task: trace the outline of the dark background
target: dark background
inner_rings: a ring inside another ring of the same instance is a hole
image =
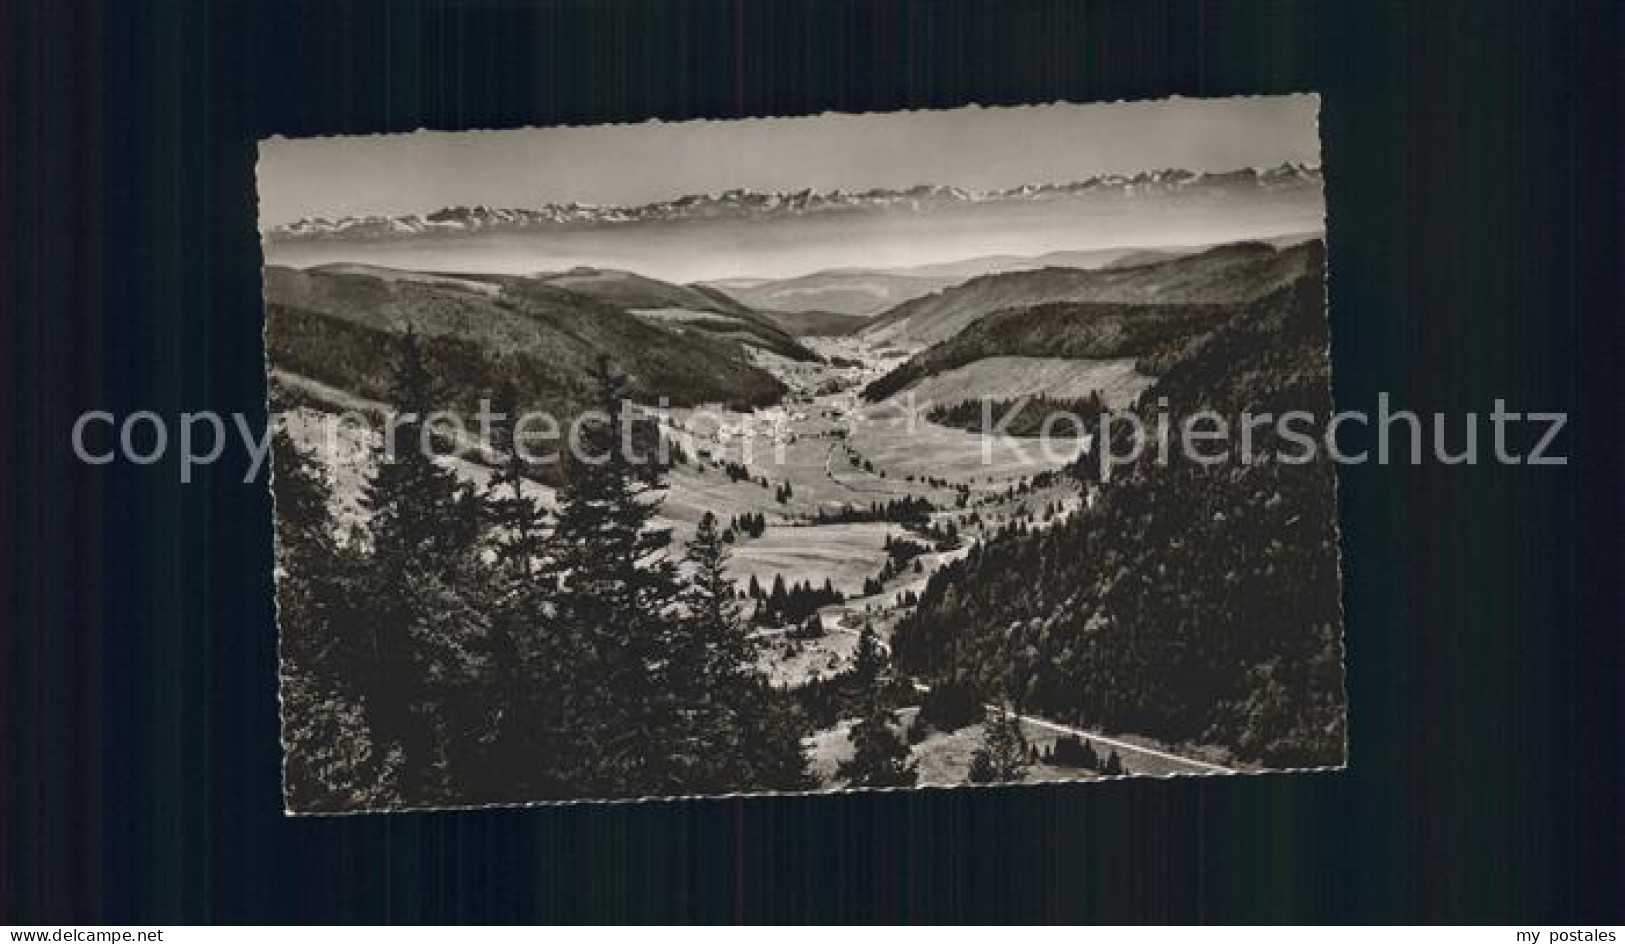
[[[0,496],[0,921],[74,923],[624,920],[907,920],[1620,922],[1622,803],[1620,397],[1621,39],[1615,4],[1020,2],[469,3],[96,4],[10,0],[0,10],[0,351],[4,351]],[[950,106],[1295,91],[1322,92],[1337,400],[1371,409],[1380,389],[1411,410],[1568,410],[1564,468],[1345,467],[1340,487],[1352,716],[1352,767],[1344,773],[1011,789],[292,820],[280,814],[268,496],[262,483],[242,485],[243,452],[184,487],[174,465],[82,467],[69,454],[69,427],[80,410],[245,411],[262,422],[264,397],[253,171],[258,137]]]

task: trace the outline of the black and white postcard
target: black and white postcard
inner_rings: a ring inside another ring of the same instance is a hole
[[[1331,410],[1324,207],[1316,96],[1295,95],[349,137],[262,141],[258,177],[274,471],[285,803],[294,814],[1334,769],[1345,763],[1346,725],[1334,466],[1322,447]]]

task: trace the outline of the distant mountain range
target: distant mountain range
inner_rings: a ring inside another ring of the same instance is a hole
[[[1206,194],[1218,196],[1321,187],[1320,168],[1289,162],[1273,168],[1246,168],[1220,173],[1199,173],[1175,169],[1097,176],[1073,183],[1025,185],[1004,190],[973,190],[943,185],[922,185],[901,190],[761,192],[739,189],[712,194],[692,195],[636,206],[606,206],[573,202],[525,208],[477,206],[448,207],[424,215],[316,217],[270,228],[264,235],[268,243],[332,240],[385,240],[489,232],[529,232],[644,223],[887,212],[924,213],[976,204],[1034,204],[1111,196],[1133,197],[1155,194]]]

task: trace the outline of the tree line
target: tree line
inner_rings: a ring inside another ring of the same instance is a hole
[[[833,587],[832,583],[827,577],[822,587],[815,587],[807,580],[787,587],[782,575],[776,575],[770,590],[764,591],[754,574],[749,582],[746,598],[756,602],[750,622],[765,625],[781,625],[801,622],[814,615],[823,607],[844,602],[846,596]]]
[[[936,424],[978,433],[996,432],[1018,437],[1054,436],[1076,438],[1092,433],[1099,428],[1101,418],[1108,410],[1098,390],[1082,398],[1053,397],[1043,394],[1027,398],[975,400],[933,406],[925,415],[928,420]]]
[[[905,496],[884,501],[873,501],[867,506],[859,504],[844,504],[833,508],[819,507],[812,519],[819,525],[844,523],[894,522],[906,525],[927,523],[936,507],[929,499],[921,496]]]

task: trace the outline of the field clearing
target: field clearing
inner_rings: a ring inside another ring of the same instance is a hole
[[[716,515],[721,526],[725,528],[733,516],[744,513],[762,513],[771,525],[782,519],[788,508],[776,502],[772,488],[765,488],[751,480],[731,481],[722,469],[708,468],[701,472],[692,465],[678,465],[667,476],[668,489],[660,511],[661,516],[683,526],[688,532],[708,510]]]
[[[782,574],[787,584],[808,581],[819,587],[827,577],[836,589],[851,598],[861,593],[863,581],[877,573],[887,555],[884,546],[886,535],[902,533],[899,526],[880,523],[851,523],[809,527],[769,527],[761,538],[735,543],[731,548],[730,572],[743,587],[754,575],[764,590],[770,589],[774,576]]]
[[[827,480],[832,490],[829,494],[832,503],[865,505],[877,501],[884,502],[893,498],[920,496],[927,498],[940,507],[952,508],[958,494],[951,488],[934,488],[921,480],[934,477],[951,482],[961,481],[944,469],[927,472],[907,471],[887,467],[884,462],[854,446],[855,456],[840,443],[831,451],[827,450],[824,459]],[[862,464],[866,459],[875,471]]]
[[[683,425],[678,433],[691,438],[683,445],[692,452],[744,465],[752,476],[765,476],[773,486],[788,481],[793,491],[789,501],[772,509],[781,514],[815,515],[819,509],[832,510],[849,505],[867,506],[870,502],[905,496],[924,496],[939,505],[951,505],[955,496],[951,489],[932,488],[922,482],[909,483],[904,475],[883,478],[851,466],[841,448],[846,427],[843,414],[823,401],[815,405],[777,413],[773,411],[743,414],[712,411],[672,410],[672,418]],[[772,501],[772,489],[762,491]],[[705,476],[722,473],[707,469]]]
[[[857,641],[855,636],[844,634],[829,634],[814,640],[788,640],[785,630],[771,630],[758,637],[761,648],[757,669],[767,675],[773,685],[783,687],[803,684],[812,679],[832,676],[848,667],[853,661]]]
[[[1041,472],[1060,468],[1076,459],[1085,440],[1053,439],[1044,440],[1002,436],[989,436],[938,426],[896,404],[887,403],[866,410],[850,436],[851,445],[891,479],[909,476],[936,476],[977,485],[1006,484]]]
[[[1042,394],[1052,397],[1082,398],[1097,390],[1111,409],[1124,409],[1154,383],[1155,378],[1139,373],[1132,358],[1094,360],[1062,358],[998,356],[985,358],[924,379],[906,390],[904,396],[912,394],[916,405],[939,404],[944,405],[986,399],[1003,400]]]

